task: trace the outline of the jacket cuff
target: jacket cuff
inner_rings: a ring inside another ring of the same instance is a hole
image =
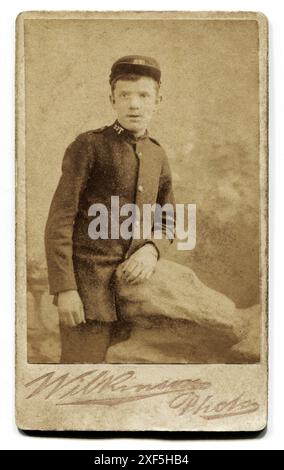
[[[77,284],[75,278],[75,276],[71,275],[69,277],[64,278],[60,277],[60,278],[53,277],[52,281],[50,278],[49,283],[50,287],[49,292],[52,295],[58,294],[59,292],[71,290],[78,290]]]
[[[152,243],[155,247],[158,253],[158,260],[161,256],[162,257],[165,255],[173,240],[165,238],[161,238],[163,239],[150,239],[145,242],[148,243]]]

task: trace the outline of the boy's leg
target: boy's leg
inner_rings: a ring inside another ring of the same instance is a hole
[[[100,363],[104,362],[106,352],[110,343],[110,339],[112,326],[112,322],[106,322],[90,321],[88,319],[86,324],[81,324],[75,327],[67,327],[63,325],[60,325],[61,346],[61,363],[85,363],[83,362],[92,363]]]

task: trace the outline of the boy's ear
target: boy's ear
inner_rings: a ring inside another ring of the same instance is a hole
[[[111,105],[115,104],[115,99],[112,93],[111,95],[110,93],[109,98]]]
[[[158,94],[156,100],[156,105],[159,105],[162,101],[163,98],[162,95]]]

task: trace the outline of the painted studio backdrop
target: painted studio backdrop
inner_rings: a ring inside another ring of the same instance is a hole
[[[210,312],[210,327],[198,324],[194,317],[189,318],[188,327],[185,318],[181,316],[183,339],[188,346],[186,354],[179,351],[169,356],[167,345],[162,344],[161,335],[174,335],[166,341],[180,342],[179,325],[169,318],[168,322],[146,326],[141,323],[137,341],[132,337],[112,362],[124,361],[130,363],[133,351],[133,362],[150,362],[150,350],[156,347],[158,362],[254,362],[259,360],[258,348],[259,258],[259,149],[258,26],[256,21],[228,20],[170,20],[118,19],[47,20],[25,20],[26,153],[28,272],[28,353],[30,362],[57,362],[59,357],[58,321],[57,312],[48,293],[44,247],[44,229],[51,200],[60,176],[64,150],[79,133],[111,124],[115,118],[109,102],[109,76],[111,65],[121,56],[133,54],[149,55],[157,59],[161,67],[163,101],[151,124],[150,133],[166,150],[172,169],[176,202],[197,204],[197,242],[193,251],[178,251],[175,247],[169,251],[167,259],[191,270],[196,276],[196,288],[210,304],[215,292],[223,294],[225,310],[235,309],[233,316],[244,319],[246,326],[246,334],[226,343],[217,352],[219,320],[214,323],[220,312]],[[188,289],[175,285],[174,280],[169,287],[179,299]],[[143,352],[142,337],[148,335],[147,346]],[[159,285],[153,295],[159,297]],[[207,347],[201,351],[200,345],[205,343]]]

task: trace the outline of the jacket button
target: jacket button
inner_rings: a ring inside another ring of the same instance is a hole
[[[142,152],[138,152],[137,155],[140,159],[142,156]]]
[[[144,188],[142,185],[139,185],[138,187],[138,191],[141,192],[143,192]]]

